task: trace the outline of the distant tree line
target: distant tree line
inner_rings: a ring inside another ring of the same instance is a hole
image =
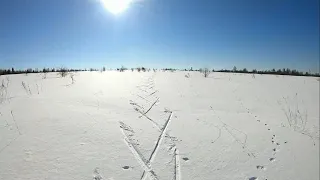
[[[63,67],[59,68],[42,68],[44,69],[34,68],[35,69],[30,68],[23,70],[16,70],[13,68],[5,69],[1,69],[0,67],[0,75],[21,74],[38,73],[59,72],[70,72],[89,71],[99,71],[103,72],[107,70],[106,67],[102,67],[101,69],[92,68],[86,69],[70,69]],[[131,68],[132,72],[133,70],[137,70],[139,72],[141,71],[146,72],[144,71],[149,71],[151,70],[144,67],[139,67],[137,68]],[[115,70],[122,72],[127,70],[129,69],[123,66],[120,68],[116,68]],[[112,70],[111,68],[110,70]]]
[[[257,74],[266,74],[281,75],[302,76],[313,76],[320,77],[320,73],[304,72],[293,69],[292,70],[288,68],[265,70],[258,70],[254,69],[250,71],[247,68],[239,69],[237,67],[233,67],[232,71],[227,69],[215,70],[213,68],[212,72],[238,73]],[[21,74],[38,73],[59,72],[68,72],[89,71],[106,71],[106,68],[104,67],[103,66],[101,70],[93,68],[85,69],[70,69],[62,67],[60,68],[46,68],[40,69],[36,68],[34,69],[30,68],[23,70],[15,70],[14,68],[4,69],[0,69],[0,75],[15,74]],[[151,70],[144,67],[139,67],[137,68],[131,68],[132,71],[137,70],[138,72],[143,71],[143,72]],[[164,68],[161,70],[165,71],[169,71],[173,72],[177,70],[178,69],[170,68]],[[128,70],[128,69],[123,66],[121,68],[117,68],[116,70],[122,72]],[[203,69],[198,69],[194,70],[192,67],[189,69],[183,69],[183,71],[200,71]]]
[[[270,70],[257,70],[255,69],[251,70],[251,71],[246,68],[240,69],[238,69],[234,66],[232,70],[224,69],[218,70],[214,70],[213,68],[212,72],[218,72],[233,73],[237,73],[256,74],[265,74],[282,75],[301,76],[311,76],[320,77],[320,75],[319,73],[305,72],[299,71],[295,69],[284,68],[275,70],[274,68]],[[187,71],[201,71],[201,69],[195,70],[193,70],[191,67],[189,70],[185,69],[183,70]]]
[[[223,72],[240,73],[257,74],[265,74],[282,75],[300,76],[314,76],[319,77],[320,75],[319,73],[304,72],[296,70],[297,69],[291,69],[287,68],[277,69],[277,70],[273,68],[274,69],[268,70],[258,70],[254,69],[250,71],[245,68],[241,69],[238,69],[235,67],[234,66],[232,70],[220,70],[216,72]]]
[[[70,72],[87,71],[100,71],[97,69],[92,68],[88,69],[70,69],[62,67],[63,68],[46,68],[40,69],[36,68],[34,69],[30,68],[23,70],[15,70],[14,68],[6,69],[0,69],[0,75],[15,74],[23,74],[36,73],[40,73],[57,72]],[[105,67],[103,70],[105,71]]]

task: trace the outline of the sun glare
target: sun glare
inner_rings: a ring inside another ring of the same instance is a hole
[[[100,0],[104,7],[111,13],[116,15],[121,13],[125,11],[129,6],[129,5],[132,0]]]

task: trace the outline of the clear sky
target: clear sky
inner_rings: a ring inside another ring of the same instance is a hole
[[[126,11],[116,15],[106,10],[98,0],[0,0],[0,68],[28,68],[57,67],[61,66],[79,68],[101,67],[114,68],[123,65],[127,67],[143,66],[160,68],[164,67],[183,68],[192,68],[206,67],[218,69],[223,68],[242,67],[263,69],[288,67],[303,70],[319,71],[319,0],[134,0]]]

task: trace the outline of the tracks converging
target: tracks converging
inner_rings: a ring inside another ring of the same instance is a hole
[[[130,99],[130,103],[138,114],[139,118],[142,118],[149,121],[157,130],[159,133],[159,135],[149,157],[146,158],[140,150],[138,146],[138,142],[134,139],[135,131],[130,127],[120,120],[120,129],[124,137],[124,140],[126,144],[143,170],[140,180],[144,180],[148,179],[158,180],[159,177],[152,167],[152,163],[153,163],[156,157],[161,145],[165,138],[168,138],[172,144],[169,149],[174,153],[172,153],[174,161],[174,168],[173,180],[181,180],[180,166],[180,162],[179,151],[174,141],[173,137],[169,135],[167,131],[171,121],[173,113],[172,111],[165,109],[164,112],[168,115],[166,119],[159,119],[164,122],[162,126],[156,121],[160,121],[149,117],[148,114],[157,104],[160,100],[160,98],[156,96],[159,91],[155,89],[154,79],[155,73],[150,77],[141,85],[137,86],[138,92],[135,96],[143,101],[143,103],[139,104],[131,100]]]

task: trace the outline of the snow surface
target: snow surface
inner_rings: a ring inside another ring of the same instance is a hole
[[[122,180],[145,179],[174,180],[231,180],[235,179],[284,180],[319,180],[319,79],[312,77],[297,77],[266,75],[253,75],[225,73],[213,73],[206,79],[198,72],[121,72],[110,71],[106,72],[75,72],[73,84],[70,75],[62,79],[55,73],[48,73],[45,79],[43,74],[0,76],[0,180],[23,180],[27,179],[38,180]]]

